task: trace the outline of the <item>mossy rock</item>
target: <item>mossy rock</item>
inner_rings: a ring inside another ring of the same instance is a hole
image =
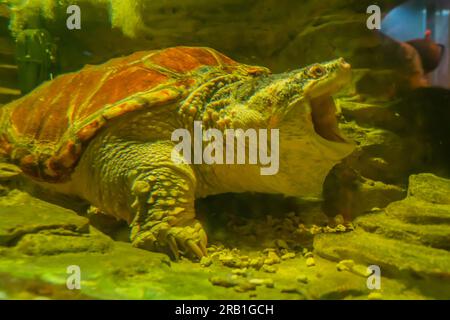
[[[0,199],[0,227],[9,232],[5,234],[12,240],[0,243],[0,297],[7,299],[14,298],[27,299],[239,299],[367,299],[371,293],[366,286],[366,278],[355,273],[338,271],[334,262],[316,256],[312,264],[310,254],[304,256],[301,249],[288,248],[288,244],[277,241],[273,248],[265,253],[264,247],[257,247],[247,244],[244,237],[235,249],[217,249],[217,245],[209,248],[210,261],[192,262],[184,259],[179,262],[171,262],[166,255],[134,248],[128,243],[113,240],[87,224],[87,219],[77,215],[72,211],[39,200],[19,191],[13,191]],[[395,279],[390,279],[385,282],[384,298],[406,297],[412,299],[425,297],[414,292],[405,291],[403,284]],[[268,256],[268,252],[276,252],[280,258],[284,254],[279,250],[289,250],[289,255],[283,259],[277,258],[278,262],[261,267],[242,267],[241,262]],[[79,265],[81,273],[81,290],[69,290],[66,285],[68,277],[68,266]],[[272,227],[267,230],[283,230],[286,219],[274,218],[266,223],[253,216],[254,221]],[[240,262],[234,265],[218,257],[233,254]],[[228,230],[222,230],[229,238],[235,236]]]
[[[30,197],[28,194],[16,190],[10,192],[7,197],[0,197],[0,245],[8,245],[12,242],[17,242],[23,235],[52,230],[63,230],[72,232],[78,234],[83,234],[89,232],[89,221],[70,210]]]
[[[450,207],[448,203],[450,198],[450,181],[430,174],[418,174],[410,177],[409,182],[408,196],[403,200],[391,203],[383,210],[359,217],[355,222],[356,230],[350,233],[342,234],[322,234],[315,237],[314,242],[314,251],[322,257],[336,261],[351,259],[362,264],[380,266],[384,277],[402,281],[409,286],[430,297],[443,299],[450,297]]]

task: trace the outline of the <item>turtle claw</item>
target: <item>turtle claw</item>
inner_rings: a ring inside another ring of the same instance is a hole
[[[199,245],[199,246],[203,254],[203,256],[207,256],[207,252],[206,245],[202,242],[200,240]]]
[[[199,240],[200,247],[205,257],[207,255],[207,251],[206,247],[207,243],[207,236],[204,230],[202,228],[199,232],[200,242]]]
[[[169,248],[171,253],[174,258],[175,261],[177,261],[180,259],[178,246],[174,237],[175,236],[173,236],[169,234],[167,238]]]
[[[207,242],[206,234],[200,223],[194,220],[194,223],[183,227],[177,226],[170,226],[169,224],[162,222],[153,227],[152,229],[139,231],[136,235],[132,237],[132,242],[134,246],[151,251],[155,251],[164,252],[171,256],[175,261],[180,259],[180,254],[195,259],[200,259],[207,254],[206,248]]]
[[[186,243],[187,247],[194,253],[197,258],[201,259],[204,255],[204,253],[202,249],[196,244],[195,244],[193,240],[189,239]]]

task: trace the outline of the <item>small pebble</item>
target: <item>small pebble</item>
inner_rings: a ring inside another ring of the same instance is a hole
[[[250,279],[249,282],[256,285],[262,285],[264,284],[266,279],[254,278],[252,279]]]
[[[235,291],[238,292],[243,292],[252,291],[256,289],[256,285],[251,283],[247,281],[244,281],[234,288]]]
[[[264,260],[264,264],[267,265],[272,265],[277,263],[274,259],[270,258],[268,258]]]
[[[301,234],[305,234],[304,233],[310,232],[310,230],[306,228],[304,224],[299,224],[298,227],[297,231],[295,231]]]
[[[307,267],[310,267],[315,266],[315,261],[313,257],[310,257],[306,259],[306,263]]]
[[[273,279],[267,279],[266,283],[265,284],[266,287],[269,288],[274,288],[274,283]]]
[[[287,260],[290,259],[295,258],[295,253],[289,252],[281,256],[282,261],[283,260]]]
[[[232,253],[238,255],[240,252],[240,250],[236,248],[233,248],[231,251]]]
[[[233,269],[232,272],[234,274],[242,276],[246,276],[247,274],[247,268],[244,268],[240,269]]]
[[[323,229],[321,227],[314,225],[309,229],[309,232],[313,235],[318,234],[323,232]]]
[[[208,247],[207,250],[208,253],[212,253],[217,251],[218,249],[214,246],[210,246],[212,247]]]
[[[221,253],[222,252],[218,251],[216,252],[215,252],[210,255],[211,259],[215,259],[215,258],[219,257],[220,260]]]
[[[329,226],[327,226],[323,228],[323,232],[326,233],[335,233],[336,231],[337,230]]]
[[[340,271],[347,271],[352,270],[355,264],[353,260],[341,260],[337,265],[337,270]]]
[[[263,265],[261,268],[262,271],[269,273],[274,273],[278,270],[274,267],[269,265]]]
[[[221,257],[220,260],[221,261],[223,265],[232,268],[240,268],[241,266],[241,261],[237,257],[229,256],[224,256],[226,257]]]
[[[202,257],[200,261],[200,265],[204,267],[209,267],[212,263],[212,259],[208,257],[204,256],[205,257]]]
[[[268,253],[268,257],[271,258],[275,259],[279,259],[279,258],[276,252],[272,251],[271,251],[269,252]]]
[[[269,278],[263,279],[258,278],[254,278],[254,279],[249,280],[249,282],[257,286],[264,285],[269,288],[272,288],[274,285],[273,279]]]
[[[228,288],[229,287],[233,287],[237,285],[237,282],[232,280],[232,279],[220,277],[211,277],[209,280],[213,285],[220,286]]]
[[[302,293],[299,289],[298,287],[294,286],[287,286],[281,289],[282,294],[283,293],[291,293],[302,294]]]
[[[359,275],[366,278],[372,274],[370,270],[368,270],[366,266],[360,265],[355,265],[352,269],[351,271],[355,274]]]
[[[251,259],[249,262],[249,266],[255,268],[255,269],[259,269],[263,266],[264,262],[263,259],[259,259],[257,258],[255,259]]]
[[[280,263],[280,259],[276,253],[274,252],[268,252],[268,257],[264,260],[264,264],[266,264],[271,265]]]
[[[346,229],[346,231],[353,231],[355,228],[353,224],[354,223],[349,223],[345,225]]]
[[[297,276],[296,280],[299,282],[306,284],[308,283],[308,279],[306,275],[301,275]]]

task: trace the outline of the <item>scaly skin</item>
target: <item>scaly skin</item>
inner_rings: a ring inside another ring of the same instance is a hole
[[[150,250],[167,252],[177,259],[180,254],[200,258],[206,254],[207,238],[202,226],[195,218],[194,198],[218,193],[252,191],[287,194],[295,196],[316,195],[320,193],[323,180],[330,169],[353,150],[353,146],[340,137],[335,124],[330,121],[329,106],[324,103],[322,97],[331,96],[347,82],[350,73],[349,66],[341,59],[330,63],[311,67],[284,74],[258,78],[254,80],[233,75],[211,81],[198,88],[180,104],[122,117],[92,140],[83,155],[68,188],[103,211],[129,222],[132,228],[131,237],[133,245]],[[259,165],[198,165],[176,164],[170,159],[174,144],[170,139],[173,130],[180,128],[192,129],[193,120],[202,120],[205,128],[216,128],[222,131],[228,128],[280,129],[280,172],[274,176],[260,176]],[[321,98],[317,106],[316,131],[322,131],[326,139],[319,136],[315,131],[311,118],[311,101]]]
[[[189,257],[200,257],[206,254],[206,235],[199,222],[195,220],[194,204],[197,181],[192,167],[188,165],[175,165],[170,158],[174,144],[169,140],[172,131],[179,125],[171,112],[166,109],[161,113],[143,113],[138,117],[125,117],[116,122],[111,129],[106,130],[92,141],[83,156],[73,176],[71,188],[96,207],[109,214],[128,221],[132,229],[131,238],[133,245],[150,250],[170,253],[174,258],[178,258],[180,250]]]

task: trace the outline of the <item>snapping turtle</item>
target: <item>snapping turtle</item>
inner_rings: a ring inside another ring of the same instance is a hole
[[[16,165],[24,174],[43,187],[65,194],[81,197],[105,213],[127,221],[131,227],[131,240],[134,246],[150,250],[166,252],[176,258],[181,254],[194,258],[205,256],[207,237],[200,223],[195,219],[194,202],[195,198],[217,193],[253,191],[298,196],[320,195],[324,178],[333,166],[352,152],[354,146],[340,134],[335,116],[335,107],[331,96],[347,83],[350,77],[350,66],[342,58],[323,64],[315,64],[299,70],[273,75],[266,68],[241,64],[210,48],[176,47],[158,51],[138,52],[126,57],[117,58],[98,66],[87,66],[78,72],[63,75],[42,85],[26,96],[0,108],[0,158],[3,162]],[[218,129],[224,133],[226,129],[279,128],[279,172],[274,175],[260,175],[260,164],[192,165],[182,161],[174,162],[172,156],[174,145],[170,135],[179,127],[191,130],[195,120],[202,121],[205,127]],[[6,165],[5,176],[13,174],[14,170]]]

